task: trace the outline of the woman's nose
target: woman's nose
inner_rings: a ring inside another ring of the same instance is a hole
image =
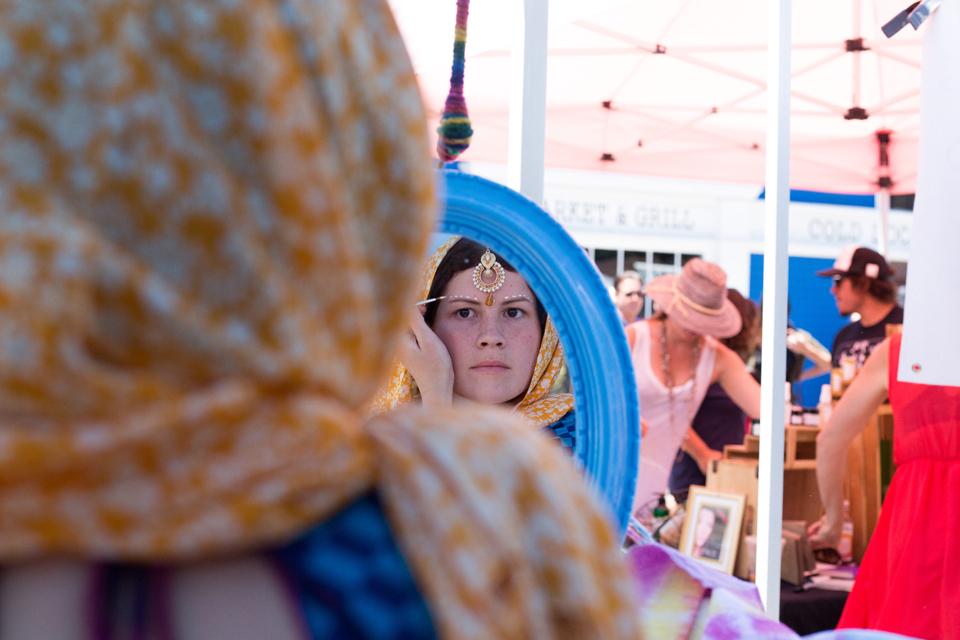
[[[500,329],[497,322],[493,320],[483,322],[478,338],[478,346],[483,347],[495,346],[496,347],[503,347],[505,343],[504,335]]]

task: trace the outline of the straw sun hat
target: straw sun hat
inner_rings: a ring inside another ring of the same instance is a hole
[[[667,314],[676,324],[689,331],[718,338],[726,338],[736,335],[742,327],[742,320],[737,308],[727,299],[726,275],[722,268],[715,264],[695,258],[686,263],[679,275],[666,275],[655,278],[645,287],[645,293],[651,297],[659,309]]]

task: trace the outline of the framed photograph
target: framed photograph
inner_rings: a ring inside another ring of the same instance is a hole
[[[745,499],[743,495],[711,491],[699,486],[691,486],[686,505],[686,510],[679,548],[680,552],[696,559],[707,565],[731,574],[735,563],[744,511]]]

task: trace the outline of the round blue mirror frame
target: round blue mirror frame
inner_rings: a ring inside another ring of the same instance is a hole
[[[622,536],[630,517],[638,467],[640,439],[638,396],[631,359],[620,319],[600,275],[584,251],[556,221],[536,204],[506,187],[479,177],[448,169],[441,172],[445,190],[445,208],[439,231],[468,237],[490,246],[518,269],[543,304],[555,324],[564,349],[575,398],[577,436],[574,455],[613,510]]]

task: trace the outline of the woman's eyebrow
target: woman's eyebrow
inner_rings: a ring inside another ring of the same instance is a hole
[[[534,304],[532,299],[530,297],[523,294],[512,296],[503,299],[501,303],[506,303],[511,302],[518,301],[522,300],[530,303],[530,304]]]
[[[466,296],[446,296],[446,302],[462,302],[479,305],[480,303],[479,299],[474,297]]]

